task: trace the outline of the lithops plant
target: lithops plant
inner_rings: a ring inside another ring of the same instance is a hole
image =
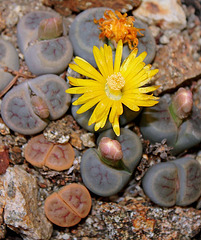
[[[51,74],[47,74],[25,82],[15,87],[8,92],[4,97],[2,101],[1,110],[1,114],[4,121],[10,129],[19,133],[27,135],[32,135],[40,132],[46,127],[48,123],[47,119],[54,120],[59,118],[65,114],[69,107],[71,99],[70,95],[65,93],[66,88],[68,88],[68,84],[61,78],[56,75]]]
[[[73,53],[72,45],[67,35],[67,32],[61,16],[53,12],[38,11],[34,11],[27,14],[21,18],[17,26],[17,32],[18,44],[21,51],[24,54],[25,60],[31,72],[37,75],[45,74],[50,73],[58,74],[64,71],[71,60]]]
[[[8,41],[1,39],[0,40],[0,93],[7,87],[13,78],[12,74],[9,73],[4,71],[4,67],[9,67],[10,69],[18,71],[19,69],[19,60],[17,52],[13,44]]]
[[[46,139],[45,138],[43,134],[34,137],[30,139],[24,151],[25,157],[26,160],[34,166],[41,168],[44,166],[46,166],[51,169],[58,171],[62,171],[68,169],[72,166],[74,160],[75,154],[75,153],[70,143],[62,144],[55,144],[51,142],[50,142]]]
[[[113,195],[117,193],[126,185],[139,161],[140,161],[142,153],[142,145],[140,140],[135,133],[128,129],[121,129],[121,134],[118,138],[111,129],[100,134],[100,135],[97,141],[99,145],[99,149],[91,148],[84,152],[81,162],[81,175],[84,183],[87,188],[94,193],[100,196],[106,197]]]
[[[44,207],[45,213],[48,219],[55,224],[62,227],[70,227],[75,225],[79,223],[81,219],[86,217],[88,215],[91,208],[92,200],[91,202],[91,197],[88,191],[85,186],[76,183],[72,183],[64,187],[57,193],[56,192],[47,197],[45,201]]]
[[[177,154],[198,144],[201,140],[201,129],[200,124],[201,116],[200,112],[193,104],[191,91],[187,89],[181,88],[171,97],[166,95],[160,99],[159,104],[153,107],[144,110],[141,117],[140,128],[143,135],[145,139],[149,139],[153,143],[160,142],[164,139],[166,139],[169,146],[173,147],[172,153],[176,155]]]
[[[143,179],[143,187],[144,191],[149,198],[155,203],[161,206],[168,207],[174,206],[175,204],[181,206],[186,206],[193,203],[200,197],[201,193],[201,165],[193,156],[189,155],[175,160],[167,162],[159,163],[149,168]]]
[[[114,12],[114,10],[107,8],[99,7],[101,8],[94,8],[88,9],[77,15],[70,27],[69,36],[72,43],[75,55],[79,56],[83,58],[96,67],[96,63],[92,54],[93,46],[98,46],[98,47],[102,46],[106,43],[110,42],[110,43],[115,50],[115,44],[113,45],[112,41],[110,41],[109,35],[115,36],[112,29],[116,30],[112,26],[108,26],[108,29],[106,29],[107,36],[100,38],[101,33],[100,26],[96,23],[101,22],[104,27],[108,24],[112,24],[117,25],[118,18],[113,19],[114,16],[110,18],[106,13],[107,10]],[[155,50],[156,46],[155,41],[152,35],[147,26],[139,20],[136,20],[134,24],[135,28],[145,29],[141,32],[144,34],[137,34],[137,38],[139,39],[138,44],[138,55],[144,51],[147,51],[147,56],[145,59],[145,63],[151,63],[155,55]],[[124,32],[130,33],[130,31],[126,31],[124,27],[133,24],[133,22],[128,24],[126,18],[122,16],[122,19],[118,22],[121,24],[125,24],[125,26],[118,26],[118,32],[121,28]],[[130,50],[127,44],[125,44],[123,54],[123,60],[130,54]],[[102,22],[106,19],[105,23]],[[115,51],[112,53],[115,54]],[[120,36],[120,34],[117,35]]]

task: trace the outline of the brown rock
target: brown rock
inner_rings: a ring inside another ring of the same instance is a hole
[[[157,95],[165,91],[173,89],[177,87],[183,83],[188,80],[192,80],[201,75],[201,62],[193,58],[195,48],[193,44],[187,36],[178,35],[178,36],[172,39],[169,44],[164,46],[159,49],[156,55],[154,66],[159,69],[159,73],[154,77],[154,84],[162,86],[157,90]]]
[[[19,233],[23,236],[23,239],[30,240],[34,240],[43,239],[47,240],[50,239],[52,232],[52,225],[47,219],[44,214],[44,210],[38,207],[38,190],[36,178],[30,174],[29,174],[20,166],[16,166],[14,167],[9,167],[5,173],[0,180],[3,182],[5,194],[4,201],[5,201],[4,214],[4,221],[10,229]]]
[[[0,174],[4,174],[5,173],[7,168],[8,168],[9,164],[9,157],[8,150],[4,145],[0,144]]]
[[[0,178],[0,239],[4,239],[5,238],[6,230],[6,226],[3,219],[3,213],[5,205],[5,193],[3,185],[3,183]]]
[[[141,0],[93,0],[67,0],[69,1],[63,0],[60,1],[56,0],[43,0],[43,4],[55,8],[53,9],[61,14],[61,15],[68,16],[73,12],[71,11],[78,12],[85,10],[89,8],[98,7],[106,7],[111,8],[115,10],[117,10],[121,12],[126,12],[133,9],[134,8],[139,6],[141,2]]]

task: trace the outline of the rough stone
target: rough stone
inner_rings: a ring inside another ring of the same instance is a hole
[[[92,211],[85,221],[79,224],[76,228],[74,227],[67,232],[68,236],[68,239],[84,239],[85,236],[88,239],[113,239],[128,240],[132,239],[139,240],[151,239],[156,240],[171,240],[192,239],[199,232],[201,225],[201,216],[200,218],[201,211],[193,208],[183,208],[179,207],[165,208],[161,208],[139,197],[138,198],[126,197],[121,200],[118,204],[113,202],[105,202],[97,201],[93,203]],[[55,230],[54,235],[58,240],[57,233]]]
[[[43,0],[44,5],[53,7],[55,11],[59,12],[61,15],[68,16],[73,12],[78,12],[94,7],[106,7],[111,8],[115,10],[117,10],[121,12],[126,12],[135,8],[139,6],[141,2],[141,0],[93,0],[67,0],[69,1],[61,0],[62,1],[54,0]]]
[[[143,0],[141,5],[140,6],[140,7],[133,11],[133,15],[143,21],[150,25],[154,25],[152,24],[158,25],[163,29],[170,29],[174,28],[178,29],[182,29],[186,27],[186,17],[184,12],[182,8],[177,2],[177,0]]]
[[[196,47],[194,46],[195,42],[193,44],[187,36],[179,35],[172,39],[170,43],[160,48],[157,53],[155,59],[153,66],[159,69],[159,73],[155,76],[153,81],[155,85],[160,85],[160,87],[156,93],[159,94],[165,91],[173,89],[177,87],[186,81],[195,79],[197,77],[201,76],[201,61],[197,61],[193,56],[196,51]]]
[[[4,239],[5,237],[6,232],[6,228],[5,224],[3,220],[3,213],[5,205],[5,193],[3,185],[3,183],[0,178],[0,239]]]
[[[50,239],[52,232],[52,225],[47,219],[42,208],[39,208],[38,203],[37,196],[38,192],[37,181],[35,177],[28,173],[20,166],[13,167],[9,167],[6,172],[2,177],[5,193],[4,221],[7,226],[8,227],[22,236],[24,240],[46,240]]]

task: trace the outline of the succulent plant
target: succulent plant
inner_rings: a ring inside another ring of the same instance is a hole
[[[18,44],[21,51],[25,55],[25,60],[31,72],[37,75],[45,74],[50,73],[58,74],[64,71],[72,58],[73,52],[72,45],[67,35],[64,23],[60,15],[53,12],[35,11],[27,14],[21,18],[17,26],[17,32]]]
[[[57,194],[56,192],[52,194],[46,198],[44,207],[45,213],[48,219],[55,224],[62,227],[70,227],[75,225],[80,222],[81,219],[86,217],[88,214],[91,208],[92,200],[91,202],[91,197],[87,189],[82,185],[74,183],[73,183],[63,187]]]
[[[81,164],[81,175],[84,183],[87,188],[94,193],[100,196],[104,196],[104,197],[113,195],[119,192],[126,184],[130,178],[135,168],[139,162],[141,158],[142,152],[142,145],[139,138],[135,133],[128,129],[121,129],[121,134],[118,138],[115,134],[111,129],[101,133],[97,141],[99,145],[99,149],[91,148],[85,151],[82,157]],[[108,157],[104,148],[108,148],[111,142],[112,143],[111,150]],[[118,158],[114,157],[118,151]],[[119,156],[123,153],[123,156],[120,160]]]
[[[45,138],[43,134],[34,137],[30,139],[26,147],[25,148],[25,159],[34,166],[41,168],[44,166],[46,166],[51,169],[58,171],[62,171],[68,169],[72,166],[74,160],[75,154],[75,153],[70,143],[62,144],[55,144],[51,142],[50,142],[46,139]]]
[[[173,94],[172,98],[168,95],[161,96],[159,103],[155,106],[148,109],[144,109],[141,116],[140,127],[142,134],[145,139],[150,139],[151,143],[160,142],[166,138],[168,146],[173,147],[172,153],[175,155],[196,145],[201,141],[201,127],[200,123],[201,117],[200,111],[192,104],[192,96],[191,91],[183,88],[180,88],[177,93]]]
[[[19,60],[17,52],[14,46],[9,42],[5,40],[1,39],[0,40],[0,92],[1,92],[6,88],[13,78],[12,74],[9,73],[4,71],[4,67],[8,67],[13,70],[19,70]]]
[[[187,156],[177,159],[173,161],[159,163],[149,168],[145,175],[143,179],[143,187],[144,191],[149,198],[155,203],[161,206],[168,207],[174,206],[175,204],[181,206],[186,206],[196,201],[200,197],[201,193],[201,166],[199,162],[191,155]]]
[[[48,123],[48,119],[44,119],[44,111],[49,112],[49,120],[55,120],[59,118],[66,113],[69,107],[71,98],[70,95],[65,93],[65,91],[68,87],[68,84],[61,78],[56,75],[51,74],[47,74],[25,82],[16,86],[9,91],[4,97],[2,101],[1,110],[1,114],[4,121],[8,126],[12,130],[22,134],[29,135],[35,134],[40,132],[46,127]],[[34,96],[37,96],[38,101],[34,102],[33,100]]]
[[[94,19],[98,19],[102,18],[106,10],[112,10],[112,9],[102,7],[94,8],[88,9],[77,15],[70,27],[69,36],[73,46],[74,54],[83,58],[87,61],[94,66],[97,66],[92,53],[93,45],[99,47],[104,45],[104,43],[107,43],[107,39],[103,40],[99,40],[100,31],[97,24],[94,23]],[[142,23],[141,21],[136,19],[134,25],[138,28],[142,28],[146,30],[141,32],[145,35],[143,36],[139,34],[138,55],[143,52],[147,50],[147,56],[145,59],[145,63],[151,63],[155,56],[156,46],[155,41],[151,33],[146,24]],[[130,50],[125,43],[123,54],[123,60],[130,54]],[[115,55],[115,50],[114,53]]]

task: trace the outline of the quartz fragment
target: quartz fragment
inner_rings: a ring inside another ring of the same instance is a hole
[[[44,210],[40,208],[39,209],[37,197],[38,191],[37,182],[35,177],[29,174],[20,166],[17,166],[8,168],[6,173],[1,179],[3,182],[5,192],[5,196],[4,221],[7,226],[14,231],[18,233],[22,236],[24,240],[50,239],[52,232],[52,225],[46,218],[44,214]]]
[[[186,27],[186,17],[184,12],[181,6],[179,5],[177,0],[144,0],[140,6],[140,7],[133,11],[133,15],[143,21],[151,25],[158,25],[163,29],[171,29],[173,28],[178,29],[182,29]]]

